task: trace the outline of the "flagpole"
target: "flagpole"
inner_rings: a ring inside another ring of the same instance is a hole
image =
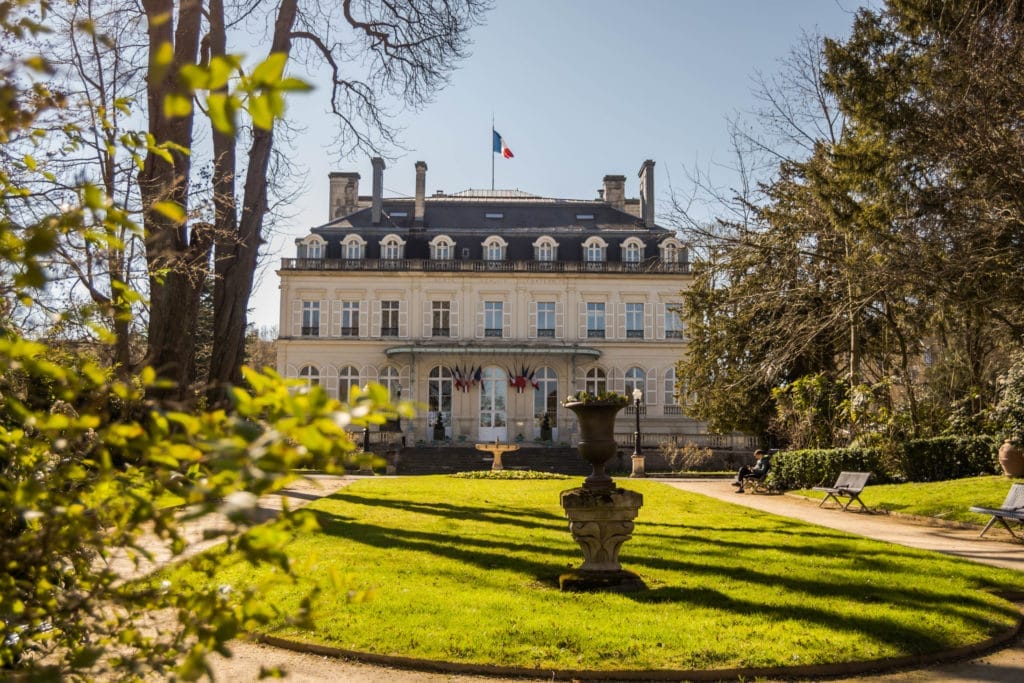
[[[494,117],[492,112],[492,134],[491,138],[492,156],[492,166],[491,189],[493,193],[495,186],[495,174],[494,170],[495,166],[495,154],[493,148],[493,140],[495,132],[494,127]]]

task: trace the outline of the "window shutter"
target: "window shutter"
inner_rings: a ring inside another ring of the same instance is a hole
[[[587,339],[587,303],[581,300],[578,304],[579,317],[578,339]]]
[[[372,302],[371,324],[371,328],[369,332],[369,336],[376,337],[380,336],[381,320],[381,305],[379,300]]]
[[[342,397],[338,396],[338,387],[339,371],[335,366],[327,365],[320,378],[321,383],[329,396],[338,398],[343,401],[347,401],[347,397]]]
[[[425,339],[432,337],[432,329],[433,323],[432,314],[433,310],[432,305],[432,301],[426,300],[423,304],[423,313],[422,336]]]
[[[502,305],[502,336],[507,339],[512,337],[511,322],[511,306],[505,301]]]
[[[302,300],[293,300],[292,305],[292,337],[301,337],[302,315]]]
[[[453,338],[459,338],[459,324],[458,301],[452,298],[450,309],[450,336]]]
[[[298,378],[298,369],[295,365],[287,364],[285,370],[284,377],[289,378]]]
[[[369,336],[369,311],[368,302],[364,301],[360,301],[359,304],[359,330],[358,328],[359,337],[364,338]]]
[[[536,301],[529,301],[528,317],[529,315],[527,337],[528,338],[532,339],[537,337],[537,327],[538,323],[537,316],[537,310],[538,306]]]
[[[480,301],[478,306],[475,336],[478,338],[484,338],[484,327],[485,323],[484,316],[484,302]]]
[[[329,315],[330,309],[328,300],[320,300],[319,305],[320,313],[318,335],[320,337],[327,337],[329,334]]]
[[[303,243],[297,244],[297,258],[301,259],[306,258],[307,254],[307,245]]]
[[[653,316],[652,305],[649,303],[644,303],[643,314],[644,335],[644,339],[652,339],[654,335],[653,322]]]
[[[405,301],[399,301],[399,312],[398,316],[399,336],[401,338],[409,338],[409,318],[408,307]]]
[[[667,311],[666,309],[667,305],[663,303],[659,302],[659,308],[656,317],[656,328],[657,339],[666,339]]]
[[[555,306],[555,333],[556,339],[560,339],[564,338],[564,317],[563,303],[560,301],[556,301]]]
[[[612,368],[608,374],[608,378],[609,390],[621,393],[625,392],[624,377],[623,372],[617,368]]]
[[[615,338],[620,339],[626,339],[626,304],[621,302],[617,304],[618,314],[615,327],[616,330],[615,334],[616,334]]]
[[[370,382],[379,382],[379,371],[374,365],[367,365],[361,370],[359,380],[361,388]]]
[[[586,371],[582,368],[577,367],[575,371],[574,386],[572,393],[575,394],[585,390],[586,386]]]
[[[644,394],[644,403],[651,405],[656,405],[658,402],[658,375],[657,370],[652,368],[647,370]]]
[[[342,303],[339,299],[331,302],[331,337],[341,337],[342,307]]]

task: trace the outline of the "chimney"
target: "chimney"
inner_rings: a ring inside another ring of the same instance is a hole
[[[654,168],[655,162],[649,159],[644,161],[638,174],[640,183],[641,218],[645,227],[650,228],[655,227],[655,203],[654,180]]]
[[[383,172],[385,168],[385,164],[383,159],[379,157],[374,157],[371,159],[372,169],[372,224],[377,225],[381,224],[382,214]]]
[[[329,176],[329,208],[328,221],[348,215],[357,209],[358,195],[358,184],[360,177],[359,173],[353,172],[331,172]]]
[[[604,187],[603,197],[606,202],[616,209],[623,210],[625,203],[625,189],[624,189],[626,177],[623,175],[607,175],[603,177]]]
[[[416,161],[415,166],[416,173],[415,184],[414,226],[423,226],[425,211],[425,177],[427,169],[427,164],[423,161]]]

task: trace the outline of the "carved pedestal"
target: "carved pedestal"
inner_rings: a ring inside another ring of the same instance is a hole
[[[635,519],[644,500],[641,494],[619,488],[601,491],[594,491],[583,487],[561,492],[561,503],[569,522],[570,531],[583,551],[584,563],[579,569],[558,577],[561,590],[584,591],[634,591],[644,589],[644,584],[637,574],[622,569],[618,556],[621,545],[631,538]]]

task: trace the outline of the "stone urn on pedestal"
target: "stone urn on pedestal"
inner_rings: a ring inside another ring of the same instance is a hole
[[[567,399],[563,405],[576,415],[580,427],[579,454],[592,465],[592,471],[581,487],[561,492],[561,504],[569,521],[570,531],[583,552],[584,562],[579,569],[563,574],[559,578],[560,589],[575,591],[614,591],[618,592],[642,590],[645,586],[639,576],[622,568],[617,557],[622,544],[631,538],[635,519],[644,500],[641,494],[618,487],[605,469],[606,463],[618,453],[614,433],[616,415],[628,402],[628,398],[613,393],[594,396],[582,393]]]

